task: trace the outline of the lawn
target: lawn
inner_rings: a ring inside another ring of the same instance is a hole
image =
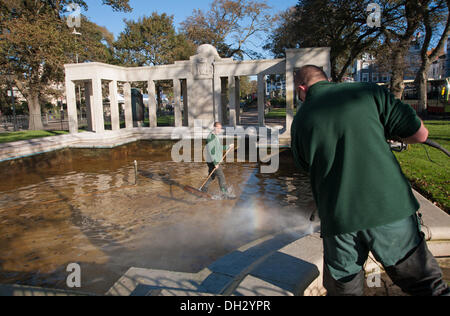
[[[271,110],[267,115],[266,113],[265,118],[286,118],[286,108],[273,108],[275,109],[271,109]],[[294,116],[296,113],[296,109],[294,109]]]
[[[0,143],[4,143],[11,142],[27,140],[38,138],[48,137],[53,136],[57,136],[67,134],[69,133],[65,131],[19,131],[17,132],[10,132],[0,133]]]
[[[445,154],[438,150],[421,144],[410,146],[408,151],[400,153],[395,153],[405,174],[411,182],[414,188],[422,194],[450,214],[450,203],[449,199],[450,183],[450,178],[449,159]],[[450,151],[450,121],[426,121],[424,122],[430,133],[429,138],[437,142]]]

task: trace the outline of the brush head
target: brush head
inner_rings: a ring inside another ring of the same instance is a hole
[[[187,185],[186,184],[183,188],[183,190],[196,196],[200,198],[211,199],[213,199],[213,197],[209,194],[205,192],[203,192],[197,189]]]

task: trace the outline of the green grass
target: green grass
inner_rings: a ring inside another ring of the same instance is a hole
[[[284,108],[274,108],[276,109],[272,109],[269,113],[265,115],[265,118],[286,118],[286,109]],[[294,109],[294,116],[296,113],[296,109]]]
[[[158,126],[162,127],[163,126],[174,126],[175,122],[175,118],[174,115],[164,115],[166,116],[162,116],[158,117]]]
[[[0,133],[0,143],[4,143],[11,142],[27,140],[46,137],[63,135],[69,133],[65,131],[19,131],[17,132],[10,132]]]
[[[449,158],[439,150],[421,144],[410,146],[408,151],[396,154],[403,171],[411,182],[414,188],[448,213],[450,213],[450,203],[449,199],[450,183],[450,179]],[[437,142],[449,151],[450,149],[450,121],[426,121],[424,122],[430,133],[429,138]]]

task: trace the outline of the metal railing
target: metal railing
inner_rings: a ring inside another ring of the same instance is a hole
[[[16,115],[15,117],[12,115],[0,115],[0,131],[6,132],[6,131],[10,132],[16,130],[27,130],[29,126],[30,116],[28,115]],[[67,115],[53,114],[44,114],[40,116],[45,130],[62,130],[69,131],[69,124]],[[78,115],[78,120],[79,126],[83,126],[87,125],[87,117],[85,113]]]

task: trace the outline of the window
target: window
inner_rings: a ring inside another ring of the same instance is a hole
[[[379,77],[378,73],[373,73],[372,76],[372,82],[378,82],[379,81]]]
[[[369,73],[363,73],[362,76],[362,82],[369,82]]]

